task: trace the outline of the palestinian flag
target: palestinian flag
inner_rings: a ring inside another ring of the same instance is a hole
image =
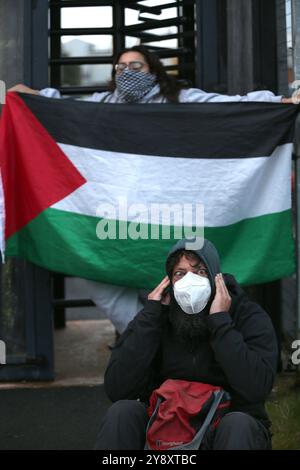
[[[249,284],[274,280],[292,274],[295,262],[291,210],[291,159],[294,122],[298,110],[296,106],[268,103],[146,104],[104,104],[63,99],[59,100],[23,94],[9,93],[3,110],[0,133],[1,165],[0,218],[6,241],[6,254],[22,257],[49,270],[114,284],[151,288],[164,277],[164,263],[167,252],[177,239],[201,232],[201,207],[204,206],[204,235],[216,245],[221,255],[222,271],[233,273],[242,284]]]

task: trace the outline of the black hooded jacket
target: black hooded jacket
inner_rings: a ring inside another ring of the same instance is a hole
[[[160,301],[148,300],[144,308],[130,323],[113,350],[105,375],[105,389],[108,396],[113,402],[122,399],[139,399],[147,402],[151,392],[167,379],[178,379],[203,382],[221,386],[230,392],[232,398],[231,411],[240,411],[248,413],[261,421],[268,427],[269,421],[263,405],[272,388],[277,362],[277,345],[275,333],[269,317],[259,305],[249,300],[232,275],[224,274],[224,279],[232,300],[230,312],[219,312],[207,316],[207,325],[209,333],[206,339],[193,343],[179,341],[168,319],[169,307],[161,305]],[[220,271],[219,257],[216,248],[206,239],[202,249],[186,248],[196,252],[208,268],[210,281],[212,285],[212,298],[215,294],[214,276]],[[179,241],[171,251],[168,256],[185,246],[185,241]]]

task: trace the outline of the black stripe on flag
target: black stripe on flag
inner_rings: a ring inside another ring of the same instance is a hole
[[[161,156],[195,158],[240,158],[268,156],[280,145],[291,142],[293,138],[295,119],[299,106],[273,103],[257,102],[196,103],[166,104],[114,104],[87,102],[70,99],[53,99],[26,94],[20,94],[25,103],[57,142],[76,146],[123,153]]]

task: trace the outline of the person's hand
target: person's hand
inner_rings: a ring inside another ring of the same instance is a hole
[[[15,92],[26,93],[38,95],[39,93],[39,91],[30,88],[25,85],[22,84],[18,84],[12,87],[13,88],[8,89],[8,92]]]
[[[216,292],[214,299],[211,305],[209,314],[212,314],[220,312],[228,312],[230,308],[231,304],[231,298],[228,291],[223,278],[222,274],[220,273],[221,274],[217,274],[215,278]]]
[[[284,97],[281,99],[281,103],[286,104],[299,104],[294,102],[296,101],[292,99],[294,98],[287,98]]]
[[[164,305],[169,305],[170,301],[170,294],[168,293],[164,293],[165,289],[170,285],[170,280],[167,275],[160,283],[148,296],[148,300],[153,300],[160,301]]]
[[[300,104],[300,90],[297,90],[293,95],[293,96],[288,98],[284,97],[281,99],[281,103],[286,104],[293,104],[297,105]]]

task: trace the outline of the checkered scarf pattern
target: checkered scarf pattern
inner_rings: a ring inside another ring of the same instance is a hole
[[[156,76],[150,73],[146,72],[135,71],[126,69],[121,73],[116,75],[115,79],[116,85],[120,98],[127,102],[135,102],[140,100],[152,89],[155,84],[156,80]]]

